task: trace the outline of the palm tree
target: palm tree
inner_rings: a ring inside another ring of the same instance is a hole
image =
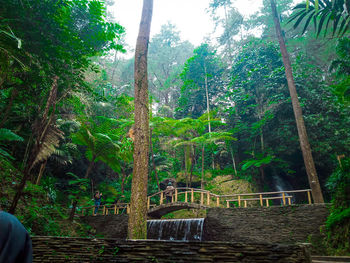
[[[299,27],[300,23],[305,20],[305,23],[302,31],[302,35],[306,31],[311,22],[313,21],[318,37],[324,27],[325,30],[324,35],[326,35],[328,27],[332,24],[332,34],[340,36],[344,35],[350,28],[350,0],[307,0],[306,3],[301,3],[294,7],[295,13],[290,17],[289,22],[296,20],[293,26],[295,28]]]
[[[85,156],[89,160],[89,164],[85,174],[84,178],[87,179],[93,168],[95,162],[102,161],[115,171],[120,171],[120,139],[118,135],[119,131],[117,128],[112,128],[114,120],[110,119],[104,118],[102,124],[98,124],[92,120],[87,121],[85,120],[82,121],[79,131],[72,135],[72,142],[78,145],[86,146]]]
[[[312,190],[313,199],[315,203],[324,203],[323,195],[318,178],[315,166],[312,155],[311,148],[309,143],[306,129],[301,108],[298,97],[294,81],[291,64],[284,40],[282,34],[279,18],[276,7],[276,4],[274,0],[270,0],[272,10],[273,18],[276,30],[276,33],[279,43],[285,70],[288,86],[290,93],[294,113],[299,137],[300,145],[302,152],[309,183]]]

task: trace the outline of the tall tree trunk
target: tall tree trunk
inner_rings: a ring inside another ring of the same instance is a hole
[[[121,191],[122,195],[123,193],[124,195],[125,187],[126,174],[123,168],[121,168],[122,176]]]
[[[193,147],[193,151],[191,160],[191,164],[190,177],[190,187],[192,187],[192,184],[193,170],[195,162],[195,157],[196,149],[194,145]]]
[[[208,87],[207,70],[205,63],[204,65],[205,81],[206,100],[207,104],[208,121],[208,126],[209,136],[211,132],[210,112],[210,107],[209,100]],[[215,168],[214,155],[212,152],[212,167],[213,171]]]
[[[73,221],[75,213],[75,212],[77,205],[78,201],[76,200],[75,199],[72,203],[72,206],[69,217],[69,221]]]
[[[152,135],[152,129],[150,129],[150,149],[152,161],[153,169],[154,171],[157,184],[158,190],[159,191],[161,190],[160,187],[158,175],[156,168],[154,157],[153,150]]]
[[[128,237],[131,239],[147,239],[147,189],[148,169],[149,147],[149,109],[147,62],[147,56],[153,7],[153,0],[143,0],[143,6],[142,15],[136,47],[135,54],[134,74],[135,82],[135,125],[135,130],[134,153],[133,155],[134,161],[131,198],[131,207],[128,224]]]
[[[184,147],[184,156],[185,164],[184,162],[185,167],[185,171],[186,185],[187,189],[189,187],[188,172],[188,161],[187,163],[188,155],[188,150],[186,144]]]
[[[231,151],[231,156],[234,170],[235,174],[235,176],[237,176],[237,172],[235,160],[234,155],[233,148],[232,147],[230,153]],[[232,178],[233,179],[234,179],[233,175]]]
[[[40,181],[46,166],[47,162],[47,160],[46,160],[41,164],[40,168],[39,173],[37,177],[37,179],[35,183],[37,185],[39,185]]]
[[[46,105],[41,119],[37,119],[37,122],[35,123],[33,132],[36,136],[35,144],[33,145],[29,159],[24,168],[23,172],[23,176],[21,181],[18,187],[9,209],[9,213],[14,214],[19,200],[21,196],[26,183],[35,164],[36,159],[41,150],[42,144],[45,140],[47,135],[47,130],[50,125],[54,119],[55,111],[57,100],[57,85],[58,77],[54,75],[53,81],[49,95],[47,99]]]
[[[88,179],[89,175],[93,168],[96,157],[97,156],[93,156],[91,161],[90,162],[85,174],[84,178],[87,179]]]
[[[300,144],[302,152],[310,186],[312,190],[312,195],[315,203],[324,203],[323,197],[316,170],[314,163],[308,138],[299,101],[293,77],[291,65],[288,54],[282,34],[279,19],[278,12],[277,14],[276,4],[274,0],[270,0],[276,32],[280,47],[284,65],[285,69],[286,76],[291,97],[293,108],[294,113],[296,121]]]
[[[204,155],[205,151],[204,151],[205,149],[203,144],[202,149],[202,164],[201,179],[201,189],[205,188],[204,187]]]

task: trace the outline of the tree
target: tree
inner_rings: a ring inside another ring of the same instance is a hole
[[[183,117],[188,116],[193,118],[197,118],[202,115],[206,110],[207,112],[210,104],[215,103],[211,100],[214,96],[218,98],[224,90],[221,84],[221,78],[223,71],[223,69],[218,57],[208,44],[203,44],[194,50],[194,56],[189,59],[186,63],[182,73],[181,74],[181,78],[183,81],[183,85],[181,88],[181,95],[179,99],[177,111],[177,117],[183,118]]]
[[[168,106],[174,109],[176,105],[176,101],[179,95],[181,81],[179,75],[185,62],[192,54],[194,47],[187,41],[182,42],[180,39],[179,33],[174,25],[169,23],[165,25],[162,25],[160,33],[155,35],[151,40],[149,47],[149,74],[151,87],[149,88],[152,95],[159,103],[160,107]]]
[[[312,21],[313,22],[318,37],[324,28],[324,35],[326,35],[330,25],[333,24],[332,31],[333,36],[337,33],[338,36],[342,36],[349,31],[350,27],[350,0],[307,0],[306,3],[299,4],[294,7],[295,13],[290,17],[289,22],[296,20],[293,27],[295,28],[299,27],[301,22],[306,19],[302,32],[303,35]]]
[[[128,237],[131,239],[147,239],[147,183],[148,175],[149,153],[149,110],[147,60],[147,56],[151,23],[153,7],[153,0],[144,0],[141,21],[136,45],[135,56],[135,64],[134,68],[135,74],[135,116],[134,133],[135,137],[134,144],[134,162],[132,186],[131,204],[131,208],[128,225]]]
[[[89,161],[89,165],[85,173],[84,179],[88,179],[89,175],[93,168],[95,162],[101,161],[105,163],[115,171],[120,171],[120,148],[119,137],[116,129],[113,125],[113,121],[106,118],[101,118],[100,122],[96,122],[92,119],[88,120],[81,120],[81,126],[78,132],[72,135],[72,139],[73,143],[84,146],[86,147],[85,156]]]
[[[310,186],[312,190],[313,199],[315,203],[324,203],[322,192],[319,182],[316,170],[312,156],[311,149],[309,142],[299,101],[293,77],[292,69],[285,43],[282,34],[278,15],[275,2],[274,0],[270,0],[276,31],[276,33],[279,43],[282,55],[288,85],[292,102],[300,143],[301,148],[307,173]]]

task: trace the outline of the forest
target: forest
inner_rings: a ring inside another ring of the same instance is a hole
[[[150,38],[148,49],[148,100],[136,102],[134,75],[135,58],[124,55],[129,47],[125,41],[128,25],[117,24],[111,8],[118,1],[110,0],[0,0],[0,209],[16,215],[31,235],[72,236],[93,236],[88,226],[76,219],[74,213],[94,204],[93,197],[96,190],[103,192],[103,203],[131,202],[134,161],[134,134],[136,122],[135,109],[138,102],[148,109],[147,177],[147,190],[149,194],[164,190],[169,179],[175,180],[178,186],[199,188],[208,190],[219,189],[218,181],[247,182],[251,192],[262,192],[313,188],[315,181],[319,182],[321,199],[313,195],[314,201],[330,203],[330,213],[324,230],[325,238],[321,242],[330,254],[349,255],[350,196],[350,2],[346,0],[321,0],[296,3],[292,0],[263,0],[262,9],[250,16],[243,16],[235,6],[235,0],[211,0],[207,8],[219,36],[207,39],[197,46],[181,38],[181,32],[170,21]],[[276,31],[274,19],[281,23],[280,39],[284,39],[297,92],[295,98],[291,97],[284,55]],[[302,119],[307,131],[306,137],[313,156],[306,157],[297,122]],[[302,115],[298,117],[293,109],[296,98],[299,102]],[[309,171],[304,159],[310,157],[315,172]],[[271,9],[271,2],[276,2],[277,13]]]

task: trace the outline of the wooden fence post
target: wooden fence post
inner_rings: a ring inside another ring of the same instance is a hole
[[[188,198],[187,193],[189,192],[185,191],[185,202],[187,203],[188,202]]]
[[[282,194],[283,204],[285,207],[286,203],[286,199],[284,191]]]
[[[204,201],[204,194],[205,193],[201,192],[201,197],[200,204],[203,205]]]
[[[127,204],[127,214],[131,213],[130,212],[130,204]]]
[[[310,191],[307,191],[308,199],[309,204],[312,204],[311,198]]]
[[[269,199],[266,199],[266,207],[269,207]]]
[[[239,194],[238,196],[238,205],[240,208],[241,204],[241,199]]]
[[[175,202],[179,201],[178,200],[178,189],[175,189]]]
[[[217,207],[221,206],[220,205],[219,195],[218,197],[217,195]]]
[[[260,201],[260,205],[263,206],[263,203],[262,194],[259,195]]]
[[[160,197],[160,205],[164,204],[163,203],[163,192],[162,190]]]
[[[195,189],[191,188],[191,203],[194,203],[194,190]]]
[[[147,208],[149,211],[150,207],[150,197],[148,197],[147,204]]]
[[[209,207],[210,203],[210,193],[208,190],[207,195],[207,204]]]

